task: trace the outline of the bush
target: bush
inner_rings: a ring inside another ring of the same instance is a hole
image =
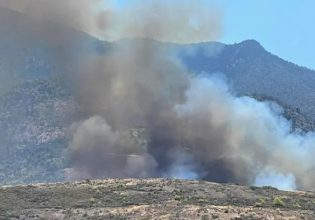
[[[266,203],[264,198],[260,198],[259,200],[260,201],[255,203],[255,207],[263,207],[265,204]]]
[[[294,208],[300,209],[301,207],[301,205],[297,202],[296,201],[293,205]]]
[[[280,196],[276,196],[273,201],[273,205],[276,206],[281,206],[281,207],[285,206],[285,204],[281,197]]]

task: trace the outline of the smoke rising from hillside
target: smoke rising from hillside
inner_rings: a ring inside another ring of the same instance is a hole
[[[82,107],[86,117],[72,125],[73,135],[68,148],[68,154],[75,173],[81,178],[120,177],[171,177],[201,179],[223,182],[234,182],[257,185],[271,183],[278,187],[280,181],[286,181],[289,188],[311,189],[315,184],[315,165],[312,159],[315,143],[315,133],[302,134],[290,133],[290,123],[281,116],[281,109],[273,107],[270,103],[262,103],[248,97],[236,97],[230,91],[227,84],[218,77],[197,76],[186,69],[167,48],[161,48],[152,40],[142,38],[117,42],[105,55],[90,55],[81,60],[67,76],[69,82],[75,90],[75,97]],[[160,40],[179,42],[191,42],[214,39],[220,33],[221,15],[213,9],[208,11],[204,1],[141,1],[142,5],[130,5],[114,10],[111,6],[102,11],[95,11],[95,5],[101,1],[34,1],[0,1],[4,5],[27,13],[39,19],[48,19],[94,33],[95,27],[98,34],[106,38],[135,37],[148,37]],[[70,54],[76,60],[76,54]]]
[[[158,47],[154,41],[147,39],[134,39],[116,43],[114,48],[103,57],[88,59],[83,66],[80,77],[73,80],[77,84],[79,100],[92,117],[78,125],[78,130],[74,133],[74,137],[84,137],[85,143],[72,141],[70,147],[77,172],[87,169],[89,174],[98,172],[94,177],[173,177],[193,179],[197,178],[223,182],[234,182],[259,185],[266,182],[283,188],[310,188],[315,184],[314,164],[311,160],[315,138],[313,132],[306,135],[291,133],[290,123],[281,116],[281,109],[270,104],[258,102],[248,97],[234,97],[226,83],[217,77],[196,76],[188,72],[185,68],[167,48]],[[136,127],[145,128],[148,141],[147,145],[136,144],[125,136],[124,132]],[[79,131],[91,120],[108,128],[115,133],[101,132],[104,136],[94,137],[99,128],[92,126],[85,131],[90,137],[83,136]],[[118,141],[109,142],[104,137]],[[287,181],[286,186],[280,181]],[[113,161],[109,162],[108,156]],[[84,163],[91,160],[94,162]]]

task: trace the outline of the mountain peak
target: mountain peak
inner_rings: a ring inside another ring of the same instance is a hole
[[[247,40],[243,41],[238,44],[240,46],[245,47],[249,49],[262,50],[264,50],[263,46],[257,41],[252,39]]]
[[[258,57],[263,56],[266,54],[266,50],[264,48],[258,41],[254,40],[246,40],[239,43],[232,44],[230,48],[238,55],[236,56],[254,57]]]

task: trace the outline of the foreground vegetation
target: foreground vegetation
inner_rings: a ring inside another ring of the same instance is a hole
[[[0,219],[100,219],[124,219],[128,218],[141,219],[151,219],[157,217],[164,219],[261,219],[315,219],[315,194],[311,192],[290,192],[280,191],[271,187],[250,187],[228,184],[218,184],[202,181],[192,181],[161,179],[128,179],[124,180],[118,179],[107,179],[109,180],[86,181],[74,183],[65,183],[7,187],[0,188]]]

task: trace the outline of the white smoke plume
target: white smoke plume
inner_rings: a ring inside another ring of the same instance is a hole
[[[68,148],[71,165],[81,178],[124,177],[172,177],[188,179],[194,178],[222,182],[234,182],[261,185],[269,184],[286,189],[312,189],[315,185],[315,164],[313,159],[315,142],[315,134],[311,132],[306,134],[292,133],[289,122],[281,116],[281,108],[271,108],[269,103],[258,102],[248,97],[236,97],[230,91],[227,84],[217,77],[197,76],[193,73],[189,73],[170,51],[154,41],[145,38],[115,42],[111,49],[104,55],[92,55],[79,60],[67,74],[68,83],[74,88],[76,99],[83,108],[85,118],[73,125],[73,137]],[[41,20],[45,18],[59,23],[63,22],[75,28],[110,39],[117,39],[125,37],[147,37],[163,41],[182,42],[191,42],[212,40],[220,35],[221,23],[221,13],[204,1],[156,1],[132,1],[123,8],[115,9],[103,6],[105,10],[95,9],[95,3],[101,5],[100,1],[45,1],[28,0],[22,1],[0,1],[6,6],[31,14]],[[130,138],[129,131],[135,129],[135,138]],[[64,40],[59,36],[58,41]],[[68,56],[72,55],[70,50]],[[74,53],[72,59],[76,57]]]
[[[312,156],[314,152],[315,138],[315,133],[311,133],[305,134],[291,133],[290,123],[279,114],[282,112],[275,112],[268,103],[262,103],[247,97],[235,97],[230,93],[226,84],[216,78],[196,78],[192,80],[190,89],[186,93],[187,98],[186,102],[175,107],[179,115],[180,119],[186,122],[181,126],[184,138],[193,145],[199,143],[191,149],[197,161],[209,161],[221,159],[233,165],[228,168],[236,176],[236,181],[240,181],[248,184],[265,185],[272,185],[284,189],[293,189],[297,187],[307,189],[311,189],[314,185],[315,178],[314,173],[315,164],[312,160]],[[198,143],[199,139],[203,140]]]

